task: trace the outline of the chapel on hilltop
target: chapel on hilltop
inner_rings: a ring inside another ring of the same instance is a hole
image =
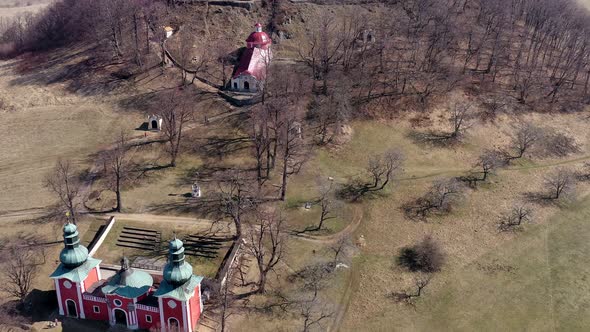
[[[266,78],[266,73],[272,57],[271,45],[272,41],[268,34],[262,31],[262,24],[256,23],[254,32],[252,32],[246,40],[246,48],[240,57],[239,64],[234,73],[231,80],[231,90],[235,91],[256,93],[262,89],[262,84]]]

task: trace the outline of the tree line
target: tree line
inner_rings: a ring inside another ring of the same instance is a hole
[[[401,101],[414,103],[417,109],[426,109],[434,98],[462,84],[483,92],[499,89],[506,91],[520,104],[533,106],[539,102],[570,108],[580,101],[587,101],[590,82],[590,41],[588,13],[571,0],[382,0],[371,15],[355,13],[344,16],[334,16],[322,5],[306,22],[306,28],[300,37],[298,57],[308,69],[312,89],[324,96],[347,96],[356,106],[374,102],[391,106]],[[119,0],[63,0],[54,3],[38,15],[28,14],[19,16],[10,23],[2,22],[4,32],[0,42],[12,45],[15,52],[44,50],[79,42],[96,42],[103,57],[110,60],[129,61],[141,65],[152,50],[151,42],[161,43],[164,37],[161,28],[175,6],[175,1]],[[266,25],[270,32],[287,30],[293,11],[284,0],[266,1],[263,9],[268,12]],[[220,67],[218,76],[226,82],[227,45],[215,53],[215,65]],[[191,59],[181,51],[179,57],[187,62]],[[209,11],[207,7],[202,19],[207,23]]]
[[[165,15],[165,5],[159,1],[137,0],[63,0],[52,3],[44,10],[37,14],[28,13],[18,16],[10,22],[5,22],[0,42],[12,44],[12,55],[33,51],[43,51],[76,43],[98,44],[97,55],[110,60],[131,60],[138,64],[142,62],[144,56],[150,53],[150,41],[157,41],[163,39],[163,34],[160,30],[161,20]]]
[[[339,88],[334,82],[351,81],[351,96],[357,105],[376,100],[390,105],[403,100],[410,100],[420,109],[426,109],[433,98],[462,84],[481,91],[497,88],[509,91],[516,101],[524,106],[538,102],[556,104],[561,101],[587,100],[590,76],[589,28],[588,13],[569,0],[419,0],[397,1],[383,1],[382,14],[367,16],[356,14],[345,17],[335,17],[326,11],[308,24],[299,55],[308,68],[316,89],[324,94],[329,94],[330,87]]]

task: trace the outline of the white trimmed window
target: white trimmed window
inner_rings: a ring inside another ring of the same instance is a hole
[[[151,315],[147,315],[145,316],[146,322],[151,323],[152,321],[152,317]]]
[[[93,306],[93,312],[96,313],[100,313],[100,307],[98,306]]]

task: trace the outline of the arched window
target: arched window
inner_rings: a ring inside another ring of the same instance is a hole
[[[73,317],[77,318],[78,316],[76,303],[73,300],[69,299],[66,301],[67,316],[69,317]]]
[[[168,327],[170,332],[175,332],[180,331],[180,327],[179,322],[176,318],[169,318],[168,321]]]
[[[244,89],[246,90],[250,90],[250,87],[249,82],[245,81],[244,82]]]

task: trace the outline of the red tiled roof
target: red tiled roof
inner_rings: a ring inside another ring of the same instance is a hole
[[[252,32],[246,40],[247,43],[252,43],[260,46],[267,45],[271,43],[271,39],[266,32]]]
[[[258,80],[264,80],[266,75],[266,70],[265,68],[269,59],[267,58],[265,62],[265,57],[268,57],[269,55],[268,51],[258,48],[246,48],[241,56],[239,65],[233,77],[236,78],[241,75],[250,75],[254,77]]]

